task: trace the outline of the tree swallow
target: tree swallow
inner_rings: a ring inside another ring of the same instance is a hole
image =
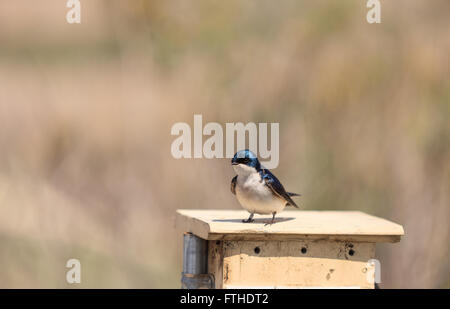
[[[285,206],[290,205],[299,208],[290,196],[300,196],[300,194],[286,192],[283,186],[280,182],[269,170],[262,167],[256,155],[251,151],[246,149],[236,153],[231,161],[232,166],[237,175],[231,180],[231,192],[236,195],[239,202],[243,208],[250,212],[250,217],[246,220],[241,220],[245,223],[254,222],[253,218],[254,214],[273,214],[270,224],[274,223],[275,215],[283,210]]]

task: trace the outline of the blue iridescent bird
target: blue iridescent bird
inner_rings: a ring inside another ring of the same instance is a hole
[[[287,192],[281,183],[269,170],[262,167],[256,155],[247,149],[236,153],[231,161],[232,166],[237,175],[231,180],[231,192],[235,194],[241,206],[249,212],[250,216],[247,220],[243,220],[244,223],[254,222],[253,218],[254,214],[272,214],[272,220],[270,224],[274,223],[275,215],[283,210],[286,206],[290,205],[299,208],[291,197],[294,196],[300,196],[300,194]]]

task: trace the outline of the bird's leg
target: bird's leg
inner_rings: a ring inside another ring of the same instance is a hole
[[[246,220],[242,220],[243,223],[250,223],[254,221],[253,219],[254,213],[251,213],[248,219]]]
[[[265,224],[265,226],[270,225],[271,225],[275,222],[275,218],[276,212],[273,212],[272,214],[273,216],[271,221]]]

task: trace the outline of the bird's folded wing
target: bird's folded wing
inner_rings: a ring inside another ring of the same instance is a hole
[[[272,191],[274,193],[285,200],[288,204],[293,206],[297,208],[299,208],[294,201],[293,201],[280,182],[269,170],[265,169],[264,169],[262,173],[262,177],[264,180],[266,184]]]

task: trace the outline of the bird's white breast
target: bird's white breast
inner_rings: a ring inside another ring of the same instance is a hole
[[[284,209],[286,202],[282,199],[274,195],[270,188],[268,188],[258,172],[254,172],[246,175],[238,175],[236,185],[236,196],[242,207],[251,213],[262,214],[270,214],[274,212],[279,212]]]

